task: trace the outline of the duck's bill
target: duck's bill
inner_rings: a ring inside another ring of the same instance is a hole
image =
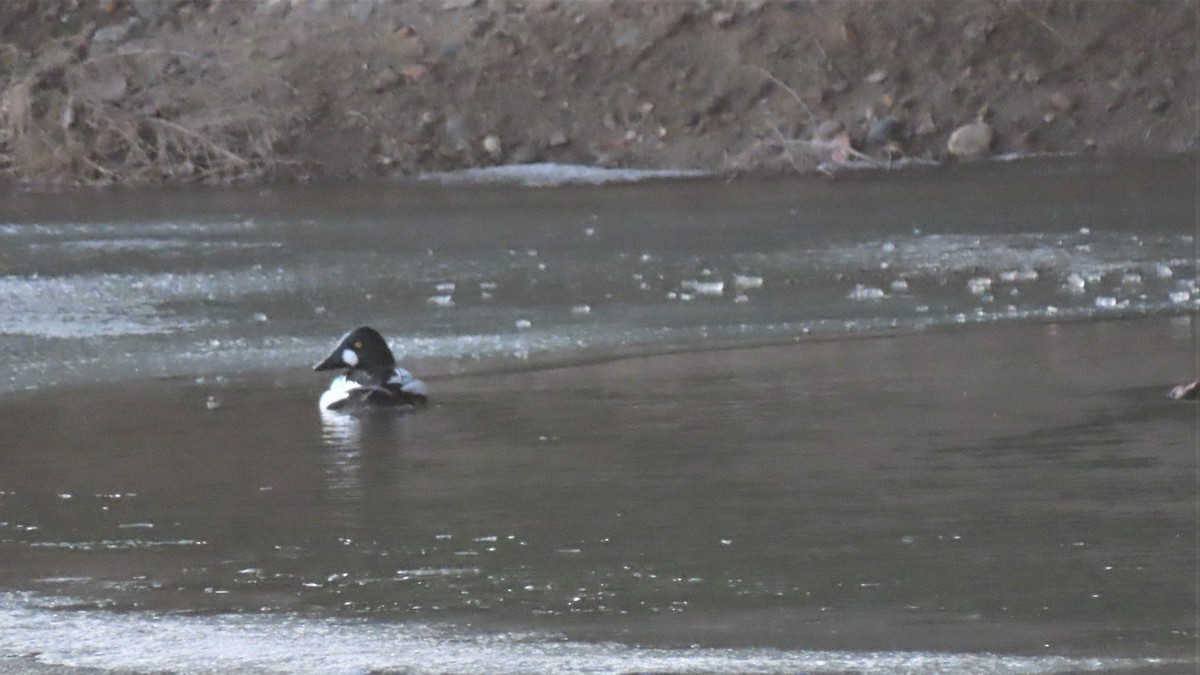
[[[340,353],[334,352],[321,362],[314,366],[314,371],[319,371],[330,370],[347,367],[347,366],[341,358]]]

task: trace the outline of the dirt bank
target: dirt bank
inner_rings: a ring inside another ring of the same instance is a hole
[[[882,163],[905,157],[937,160],[1015,152],[1164,153],[1198,149],[1197,5],[1189,0],[1063,1],[829,1],[439,0],[432,2],[378,0],[5,0],[0,15],[0,181],[33,186],[173,184],[359,178],[535,161],[646,168],[697,168],[718,171],[803,171],[865,157]]]

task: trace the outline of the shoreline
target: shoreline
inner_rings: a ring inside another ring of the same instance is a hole
[[[1184,0],[1100,4],[1082,0],[964,5],[942,2],[723,0],[717,3],[556,0],[373,0],[144,3],[120,0],[44,9],[34,0],[19,0],[0,7],[0,189],[52,190],[91,186],[264,185],[405,178],[465,170],[547,163],[612,169],[699,170],[715,176],[770,176],[836,172],[909,163],[940,165],[983,158],[1064,154],[1096,158],[1192,153],[1200,146],[1193,119],[1200,106],[1200,80],[1195,70],[1197,8]]]

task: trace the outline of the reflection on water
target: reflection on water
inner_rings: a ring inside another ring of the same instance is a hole
[[[174,381],[126,384],[115,397],[100,388],[25,394],[0,407],[0,424],[16,451],[0,452],[0,584],[70,597],[79,606],[155,612],[237,612],[288,623],[298,613],[424,625],[446,621],[484,631],[558,633],[589,643],[782,649],[783,653],[747,652],[712,666],[715,671],[820,669],[817,662],[849,649],[849,668],[873,669],[866,653],[881,649],[882,672],[905,672],[910,652],[1044,654],[1017,666],[979,665],[982,672],[1051,672],[1084,668],[1052,661],[1061,656],[1187,658],[1191,644],[1195,555],[1193,407],[1164,399],[1163,387],[1190,358],[1193,337],[1176,320],[1013,326],[866,340],[815,341],[793,346],[698,352],[437,380],[437,404],[413,414],[322,417],[315,405],[320,386],[306,369],[215,384]],[[578,656],[606,673],[608,653],[659,664],[654,653],[614,646]],[[0,645],[37,641],[36,621],[21,622],[7,638],[0,616]],[[569,642],[534,650],[556,660],[576,648]],[[204,403],[216,391],[224,405],[211,411]]]
[[[323,458],[326,465],[326,486],[332,501],[362,501],[369,482],[386,484],[390,480],[389,472],[394,471],[399,457],[412,442],[405,419],[415,411],[390,409],[366,410],[351,413],[321,409],[319,413],[321,422],[321,440],[324,447]]]
[[[0,524],[0,654],[41,652],[62,662],[151,670],[286,663],[303,672],[385,669],[491,673],[501,661],[526,672],[702,671],[1047,672],[1154,667],[1161,658],[1195,665],[1195,405],[1165,399],[1169,385],[1196,377],[1194,311],[1200,304],[1194,265],[1194,158],[1122,170],[1006,167],[795,183],[690,184],[563,192],[311,189],[296,192],[174,194],[123,215],[89,203],[84,222],[21,199],[0,204],[0,248],[18,252],[0,282]],[[411,414],[319,412],[320,381],[306,368],[352,325],[376,324],[435,389],[435,404]],[[144,636],[206,639],[148,655]]]

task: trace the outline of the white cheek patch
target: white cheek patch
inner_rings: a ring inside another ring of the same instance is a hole
[[[351,349],[345,349],[342,353],[341,358],[348,366],[353,367],[357,365],[358,361],[357,353]]]

